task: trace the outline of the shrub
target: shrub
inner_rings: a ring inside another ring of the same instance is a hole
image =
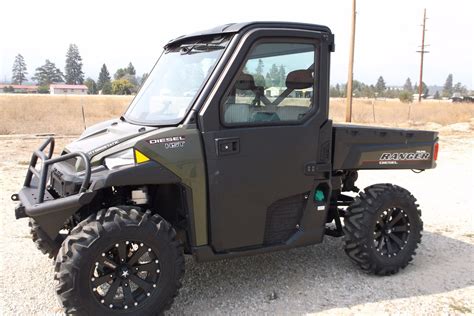
[[[134,85],[127,80],[125,79],[117,79],[119,80],[114,80],[112,83],[112,92],[113,94],[122,95],[130,95],[134,89]]]
[[[49,86],[47,85],[43,85],[38,87],[37,93],[42,94],[48,94],[50,93],[49,88]]]
[[[10,85],[11,86],[6,86],[3,88],[3,92],[8,93],[13,93],[15,91],[13,87]]]
[[[399,95],[399,100],[404,103],[412,103],[413,101],[413,94],[411,92],[407,91],[401,91]]]

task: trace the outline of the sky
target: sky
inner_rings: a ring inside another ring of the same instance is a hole
[[[327,25],[332,29],[336,40],[336,52],[332,55],[331,84],[346,82],[347,76],[352,0],[270,1],[240,0],[235,2],[210,0],[188,1],[160,1],[84,0],[75,2],[63,0],[25,0],[19,1],[7,0],[2,3],[0,13],[0,81],[10,80],[12,64],[17,53],[21,53],[25,59],[28,67],[29,77],[33,76],[35,69],[49,59],[64,70],[65,55],[70,42],[78,45],[84,63],[83,70],[86,76],[96,80],[102,64],[106,63],[111,75],[120,67],[126,67],[131,60],[139,75],[149,71],[160,54],[162,48],[170,39],[189,33],[232,22],[259,21],[292,21]],[[418,82],[420,57],[416,51],[421,42],[423,8],[427,9],[427,26],[426,41],[430,53],[425,55],[424,82],[430,85],[443,85],[449,73],[453,74],[455,83],[461,82],[472,90],[474,83],[474,0],[358,0],[354,72],[354,79],[373,85],[381,74],[389,86],[403,85],[408,76],[413,83]]]

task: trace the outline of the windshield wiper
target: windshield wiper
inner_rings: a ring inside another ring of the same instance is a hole
[[[202,52],[206,52],[218,50],[226,48],[224,47],[226,46],[211,44],[205,44],[195,43],[189,47],[187,46],[182,46],[181,53],[182,55],[187,54],[193,54]]]

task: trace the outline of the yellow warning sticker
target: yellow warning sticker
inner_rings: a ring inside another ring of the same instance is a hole
[[[138,164],[146,162],[150,160],[148,157],[139,151],[135,149],[134,151],[135,157],[135,162]]]

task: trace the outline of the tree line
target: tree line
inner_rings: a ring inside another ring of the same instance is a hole
[[[77,45],[71,43],[66,54],[66,59],[64,73],[52,62],[46,58],[45,64],[37,68],[34,75],[31,79],[37,83],[39,93],[48,93],[50,84],[58,83],[75,84],[86,84],[89,94],[111,94],[126,95],[136,93],[139,87],[149,74],[146,73],[138,77],[131,61],[127,67],[117,69],[112,79],[106,65],[102,64],[97,81],[89,77],[84,80],[83,64]],[[378,97],[397,98],[404,102],[412,102],[414,93],[418,93],[418,84],[413,85],[410,78],[407,78],[402,88],[391,88],[386,85],[384,78],[380,76],[375,84],[366,84],[357,80],[353,80],[353,97],[361,97],[374,98]],[[264,87],[285,87],[286,70],[283,65],[273,64],[268,71],[264,73],[265,64],[260,59],[253,73],[256,85]],[[470,92],[460,81],[453,85],[453,75],[449,74],[446,80],[441,95],[437,90],[433,96],[434,100],[444,97],[451,97],[455,94],[466,95]],[[12,84],[21,84],[28,81],[27,77],[28,73],[26,63],[22,55],[18,54],[15,58],[12,69]],[[330,97],[346,97],[346,84],[337,84],[330,87]],[[429,93],[429,87],[422,81],[422,93],[425,98]],[[4,87],[5,92],[14,92],[13,87]],[[248,68],[243,71],[249,73]]]
[[[357,97],[378,98],[376,97],[394,98],[398,98],[403,102],[409,103],[413,101],[413,95],[419,93],[419,87],[416,82],[413,86],[411,79],[407,78],[403,86],[398,88],[388,87],[387,86],[384,79],[381,75],[375,84],[369,85],[356,80],[353,81],[353,96]],[[451,98],[454,94],[465,95],[469,94],[467,87],[460,82],[453,84],[453,75],[449,74],[443,86],[441,93],[437,90],[433,95],[433,99]],[[330,87],[330,97],[346,97],[346,84],[337,84]],[[425,82],[422,82],[422,97],[426,98],[429,94],[429,89]]]
[[[84,78],[82,58],[76,44],[70,44],[66,54],[65,68],[63,73],[52,61],[46,59],[43,65],[35,69],[35,73],[31,78],[38,86],[38,93],[49,93],[49,86],[52,84],[63,83],[77,85],[85,84],[88,88],[88,94],[109,94],[126,95],[136,93],[139,87],[148,74],[137,76],[135,68],[131,62],[125,68],[120,68],[116,71],[112,80],[106,65],[102,64],[97,81],[90,77]],[[27,77],[28,73],[27,66],[24,58],[20,53],[15,58],[12,68],[12,84],[17,85],[21,85],[29,80]],[[4,87],[4,92],[14,92],[13,87]]]
[[[411,79],[407,77],[403,87],[389,87],[381,75],[375,84],[367,84],[357,80],[353,81],[353,97],[382,98],[398,98],[403,102],[412,102],[414,94],[418,94],[419,88],[417,82],[413,85]],[[283,65],[272,64],[268,71],[265,73],[266,66],[262,59],[259,59],[255,68],[251,71],[245,67],[243,72],[251,74],[254,78],[255,84],[264,88],[273,87],[284,87],[287,73]],[[464,96],[469,94],[468,88],[460,82],[453,84],[453,75],[449,74],[443,87],[442,92],[436,91],[433,95],[433,99],[440,99],[444,97],[449,98],[456,94]],[[346,84],[337,84],[330,87],[330,97],[346,97]],[[422,82],[422,97],[426,98],[429,94],[429,89],[425,82]]]

